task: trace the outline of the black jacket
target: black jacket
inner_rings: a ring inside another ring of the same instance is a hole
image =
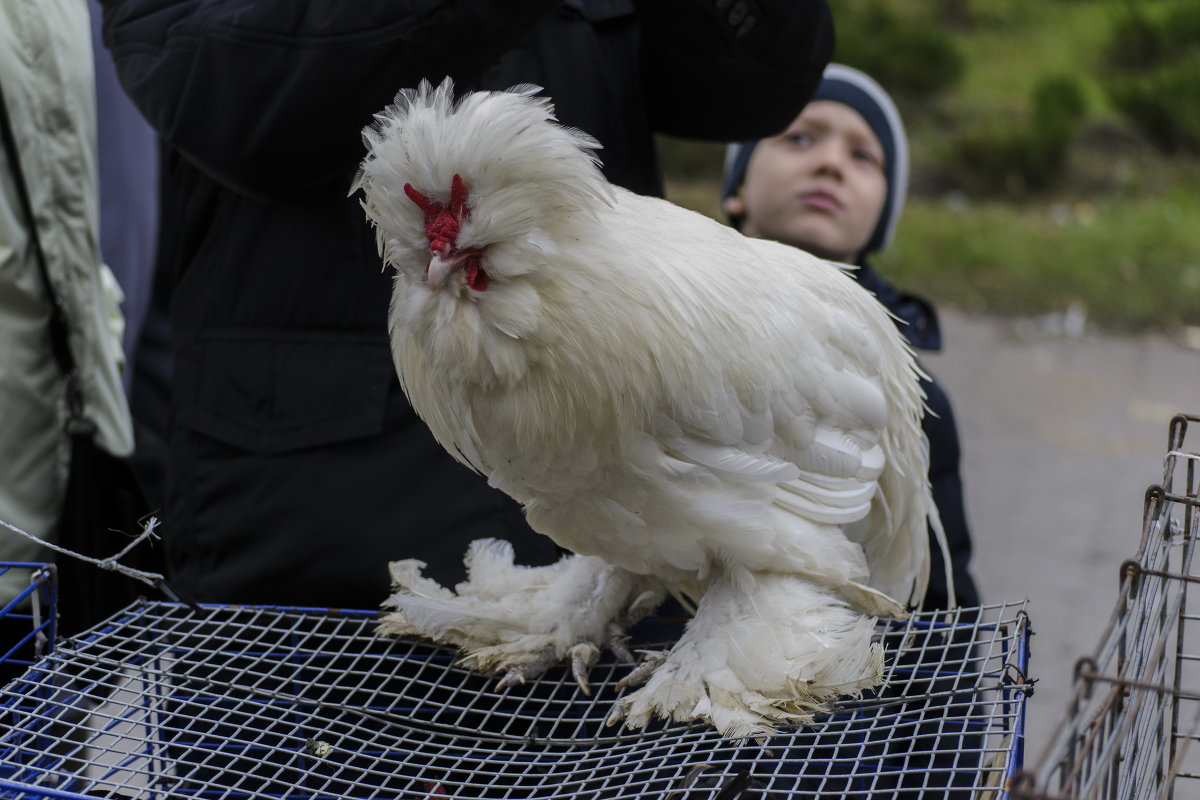
[[[403,88],[452,75],[460,91],[532,82],[546,87],[562,121],[598,137],[609,178],[643,194],[661,191],[651,135],[654,131],[697,138],[741,139],[771,134],[787,126],[816,87],[832,49],[832,26],[825,0],[653,0],[206,0],[104,0],[104,32],[124,87],[164,140],[166,193],[159,278],[169,280],[175,363],[164,532],[170,569],[176,585],[199,600],[372,607],[387,595],[386,561],[411,556],[429,562],[434,578],[455,580],[467,541],[484,535],[509,538],[525,563],[547,562],[558,555],[548,540],[527,530],[517,506],[446,456],[406,404],[394,373],[385,328],[391,285],[357,200],[346,195],[363,150],[359,131]]]
[[[933,495],[948,541],[952,562],[957,602],[964,606],[979,606],[980,595],[968,567],[972,551],[972,544],[966,517],[962,482],[959,469],[961,454],[957,429],[950,400],[940,385],[932,378],[921,381],[929,411],[924,415],[922,426],[930,444],[930,461],[929,476]],[[935,352],[942,348],[942,339],[936,309],[924,298],[897,289],[888,283],[865,261],[852,273],[895,317],[900,330],[914,349]],[[926,609],[946,608],[948,604],[944,560],[940,547],[931,540],[931,573],[924,603]]]

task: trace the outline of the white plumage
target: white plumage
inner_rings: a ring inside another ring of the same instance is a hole
[[[465,662],[512,685],[570,658],[580,679],[604,646],[623,654],[624,630],[671,593],[694,601],[697,611],[673,650],[633,671],[642,688],[624,694],[613,716],[638,727],[654,716],[710,720],[723,734],[740,737],[807,720],[831,698],[873,687],[882,679],[882,650],[871,640],[876,616],[901,614],[924,593],[928,575],[927,519],[936,519],[926,480],[928,449],[920,428],[922,401],[914,358],[882,306],[839,268],[788,246],[748,238],[700,215],[608,185],[597,167],[592,138],[556,124],[551,104],[528,85],[507,92],[467,94],[455,102],[451,81],[402,92],[363,134],[368,150],[357,184],[387,260],[397,271],[389,324],[396,368],[412,405],[446,449],[524,506],[530,526],[577,554],[547,568],[516,567],[505,542],[476,542],[468,555],[469,579],[452,591],[422,577],[418,561],[391,565],[396,588],[382,632],[425,635],[462,648]]]

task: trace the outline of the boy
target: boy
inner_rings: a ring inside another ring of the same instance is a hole
[[[782,241],[828,259],[858,266],[850,273],[897,317],[900,329],[915,349],[937,351],[942,342],[935,309],[924,299],[895,289],[871,269],[868,256],[889,245],[904,201],[908,178],[907,140],[898,111],[885,91],[864,73],[835,63],[829,66],[812,100],[782,135],[729,146],[721,203],[732,224],[746,235]],[[930,443],[930,478],[934,497],[950,544],[957,603],[964,606],[977,606],[981,599],[968,569],[971,547],[958,468],[960,455],[957,432],[949,400],[936,381],[922,381],[930,411],[922,422]],[[930,582],[923,605],[926,610],[949,606],[941,549],[932,541]]]

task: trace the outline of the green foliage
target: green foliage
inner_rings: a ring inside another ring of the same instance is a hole
[[[1152,142],[1168,153],[1183,151],[1200,154],[1200,49],[1179,60],[1142,73],[1127,75],[1112,79],[1109,85],[1110,96],[1115,106],[1138,126]]]
[[[902,17],[884,0],[867,0],[855,3],[846,0],[836,20],[837,38],[835,61],[864,70],[892,93],[914,102],[926,101],[955,85],[963,73],[965,60],[953,36],[928,17]]]
[[[1128,4],[1126,14],[1114,20],[1110,41],[1106,47],[1106,58],[1113,67],[1124,70],[1138,70],[1151,68],[1157,63],[1159,55],[1165,46],[1165,32],[1160,25],[1153,23],[1145,13],[1139,12],[1135,6]]]
[[[1056,145],[1065,145],[1073,137],[1079,122],[1087,112],[1086,103],[1080,83],[1075,77],[1067,75],[1051,75],[1040,80],[1034,90],[1032,128],[1038,137],[1052,141]]]
[[[1038,169],[1029,133],[1004,119],[986,123],[961,135],[954,149],[957,162],[955,169],[959,183],[974,194],[1004,193],[1007,187],[1014,191],[1023,191],[1030,176],[1036,178]]]
[[[1200,154],[1200,4],[1192,2],[1174,4],[1160,14],[1153,14],[1144,5],[1128,2],[1123,13],[1114,18],[1113,31],[1106,53],[1105,87],[1114,106],[1141,129],[1152,142],[1168,153],[1183,151]]]
[[[1007,192],[1019,194],[1026,189],[1042,190],[1054,184],[1065,171],[1068,148],[1086,111],[1086,101],[1079,81],[1070,75],[1050,75],[1039,80],[1033,92],[1031,119],[1029,125],[1019,126],[1008,119],[991,121],[963,134],[954,148],[963,185],[983,193]]]

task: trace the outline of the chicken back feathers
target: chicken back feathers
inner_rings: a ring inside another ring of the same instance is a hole
[[[396,368],[414,408],[446,449],[523,505],[530,525],[583,559],[569,569],[479,568],[456,591],[433,592],[414,565],[392,567],[397,588],[385,631],[428,635],[490,657],[484,667],[519,682],[558,659],[618,642],[625,627],[669,591],[698,603],[684,637],[618,709],[631,725],[654,716],[708,720],[732,736],[808,719],[824,701],[876,685],[883,669],[871,617],[899,613],[922,596],[928,576],[927,520],[936,518],[927,483],[927,446],[920,428],[922,401],[915,359],[883,307],[840,268],[791,247],[748,238],[698,214],[608,184],[599,169],[594,139],[556,123],[552,105],[531,86],[454,98],[451,81],[402,92],[363,134],[368,153],[356,182],[386,262],[397,271],[388,325]],[[494,588],[510,581],[527,587],[520,601],[497,607]],[[562,607],[536,622],[529,609],[552,602]],[[612,602],[597,603],[594,593],[607,590]]]

